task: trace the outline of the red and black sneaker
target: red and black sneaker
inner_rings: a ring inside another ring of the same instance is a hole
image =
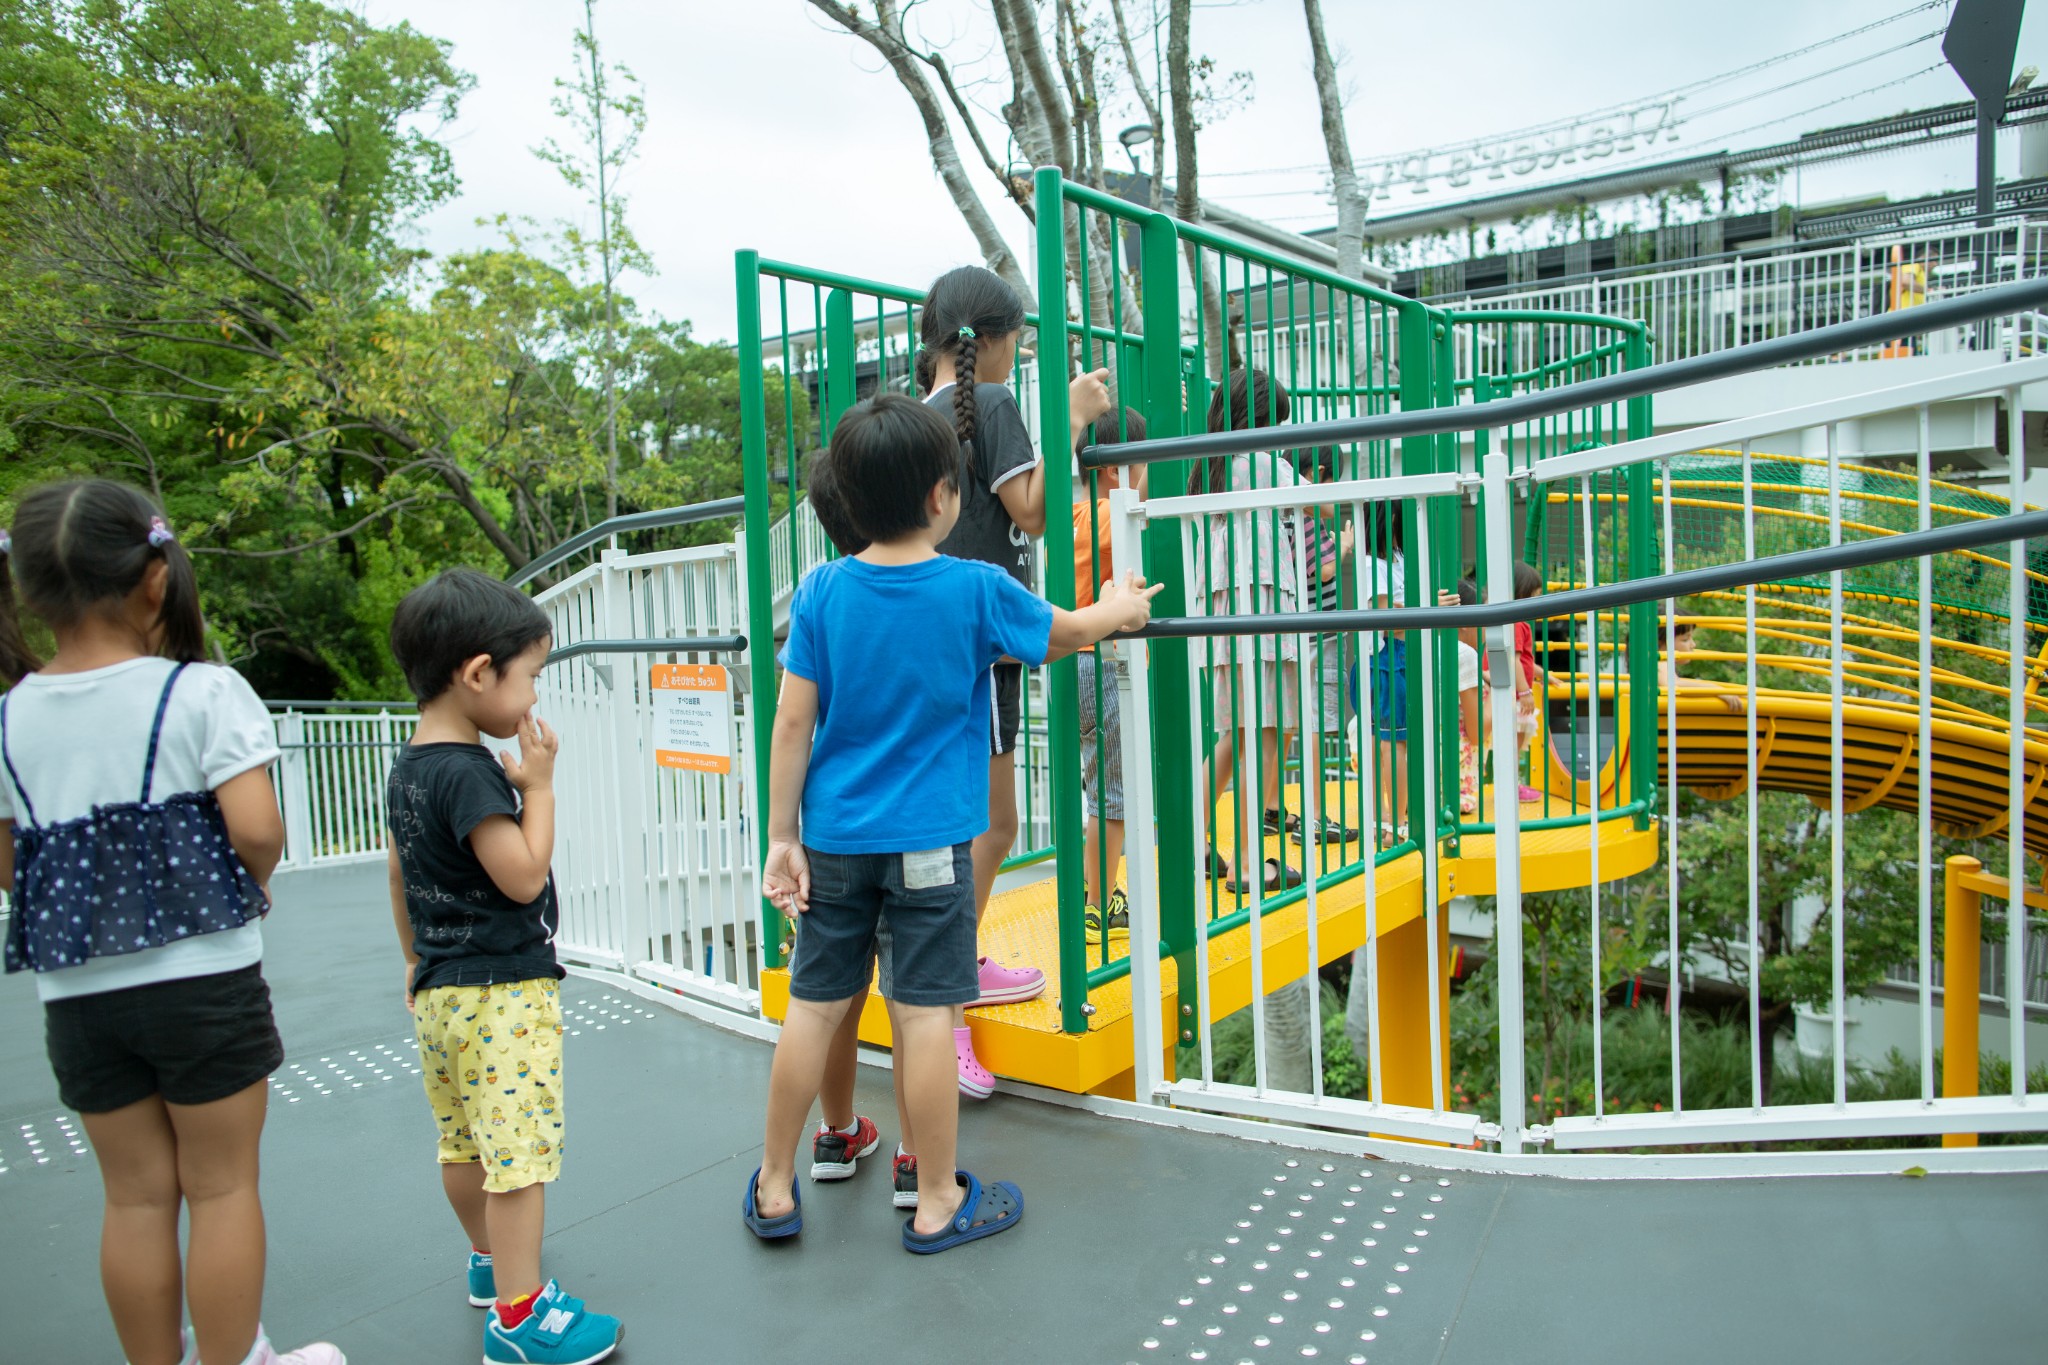
[[[814,1137],[812,1176],[814,1181],[844,1180],[854,1175],[858,1159],[871,1155],[879,1145],[880,1135],[876,1125],[866,1117],[856,1115],[854,1133],[842,1133],[822,1123]]]
[[[893,1205],[898,1208],[915,1208],[918,1200],[917,1158],[913,1155],[899,1153],[892,1158],[893,1192]]]

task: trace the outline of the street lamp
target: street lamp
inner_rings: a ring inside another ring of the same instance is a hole
[[[1156,136],[1151,124],[1135,124],[1125,128],[1119,132],[1118,139],[1129,157],[1134,175],[1143,173],[1137,150],[1152,142]]]

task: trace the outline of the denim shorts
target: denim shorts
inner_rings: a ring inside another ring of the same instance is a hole
[[[45,1002],[46,1047],[64,1105],[84,1114],[109,1113],[157,1094],[170,1105],[195,1106],[225,1099],[265,1079],[283,1063],[283,1047],[273,1019],[269,990],[257,963],[236,970]]]
[[[1119,685],[1128,667],[1120,661],[1099,660],[1093,649],[1077,652],[1079,729],[1084,807],[1089,815],[1119,821],[1124,820],[1124,787]],[[1100,722],[1098,726],[1098,679],[1100,687]]]
[[[973,867],[970,841],[923,853],[835,854],[806,848],[811,878],[808,910],[796,917],[796,941],[791,965],[790,992],[794,998],[822,1002],[850,999],[868,986],[872,974],[884,999],[911,1006],[968,1005],[979,996]]]
[[[1372,670],[1373,729],[1379,739],[1398,742],[1405,740],[1408,714],[1407,695],[1407,674],[1406,639],[1387,639],[1368,665]],[[1359,672],[1354,668],[1352,676],[1353,705],[1359,706]]]

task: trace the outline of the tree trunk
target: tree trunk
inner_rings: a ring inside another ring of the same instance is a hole
[[[932,163],[990,268],[1013,287],[1029,310],[1039,307],[1026,272],[977,196],[948,127],[943,106],[920,67],[919,60],[903,40],[893,0],[877,0],[878,24],[838,0],[809,0],[819,12],[875,49],[885,60],[917,108],[925,128]]]
[[[1767,1107],[1771,1102],[1775,1073],[1775,1040],[1779,1024],[1789,1011],[1789,1006],[1783,1003],[1759,1003],[1759,1036],[1755,1041],[1759,1056],[1761,1075],[1761,1101]]]
[[[1045,124],[1045,131],[1064,173],[1072,178],[1077,172],[1073,157],[1074,137],[1072,122],[1048,63],[1034,8],[1027,0],[993,0],[998,16],[1007,6],[1014,43],[1013,67],[1018,85],[1028,84]]]
[[[1194,115],[1190,50],[1191,0],[1170,0],[1168,64],[1176,176],[1175,215],[1187,223],[1201,222],[1196,135],[1198,127]],[[1236,368],[1235,342],[1224,316],[1223,290],[1206,255],[1191,244],[1183,244],[1191,276],[1202,299],[1205,365],[1211,380],[1221,379],[1229,368]]]
[[[1367,199],[1361,190],[1350,150],[1335,66],[1325,33],[1320,0],[1303,0],[1312,53],[1314,77],[1320,105],[1322,129],[1331,172],[1338,219],[1334,242],[1339,273],[1350,279],[1362,278],[1362,246]]]

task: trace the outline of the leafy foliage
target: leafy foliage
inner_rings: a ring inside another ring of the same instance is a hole
[[[457,190],[448,151],[433,136],[470,87],[439,39],[310,0],[29,0],[0,12],[0,485],[0,514],[26,485],[87,472],[131,479],[159,496],[196,557],[216,648],[271,696],[394,694],[384,640],[391,605],[420,578],[453,562],[499,571],[524,562],[606,514],[739,492],[737,366],[731,351],[694,342],[686,325],[644,316],[577,267],[583,242],[556,243],[568,259],[543,260],[509,231],[504,246],[435,260],[410,245],[412,223]],[[626,420],[616,462],[604,450],[607,375]],[[771,421],[785,404],[771,375]]]

